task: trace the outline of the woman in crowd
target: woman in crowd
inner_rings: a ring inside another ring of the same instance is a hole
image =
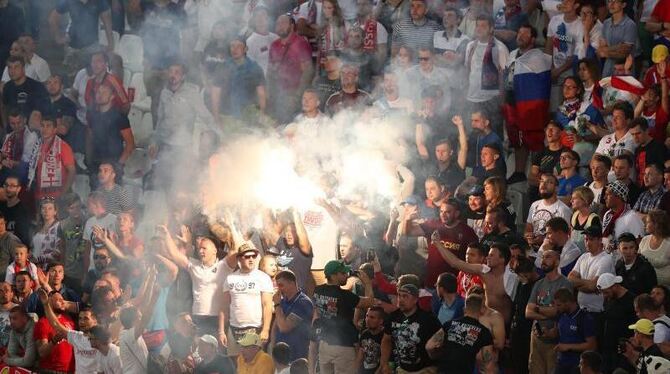
[[[666,286],[658,285],[653,287],[649,295],[654,299],[656,305],[662,306],[661,314],[667,314],[667,311],[670,310],[670,290]]]
[[[504,179],[500,177],[489,177],[484,182],[484,195],[486,202],[487,210],[492,210],[498,207],[502,208],[506,214],[506,218],[505,220],[508,227],[513,228],[515,227],[516,213],[506,197],[507,189],[507,185]]]
[[[35,260],[34,263],[44,270],[47,264],[54,261],[60,261],[61,254],[60,241],[58,234],[59,223],[57,219],[58,214],[56,204],[54,198],[43,198],[40,204],[40,215],[38,221],[38,225],[37,232],[33,235],[32,242],[32,254]]]
[[[645,231],[649,234],[640,240],[640,253],[648,259],[655,269],[659,285],[670,286],[670,221],[666,213],[660,210],[651,210],[646,217],[646,224]]]
[[[596,82],[600,81],[600,69],[598,63],[592,59],[586,58],[579,61],[579,66],[578,74],[584,88],[583,101],[593,105],[593,91]]]
[[[572,194],[571,203],[574,212],[571,218],[571,238],[579,247],[584,252],[586,250],[583,235],[583,231],[591,226],[595,226],[602,227],[600,217],[595,213],[591,211],[591,205],[595,196],[589,187],[581,186],[575,189]]]
[[[337,0],[324,0],[322,6],[322,14],[318,40],[318,54],[319,68],[323,68],[327,52],[334,50],[339,50],[343,49],[345,41],[346,33],[345,25],[341,10]]]

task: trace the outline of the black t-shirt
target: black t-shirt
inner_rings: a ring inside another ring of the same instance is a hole
[[[48,100],[48,93],[43,84],[31,78],[27,77],[23,84],[17,86],[14,81],[10,81],[6,82],[3,91],[3,104],[7,107],[13,107],[19,109],[28,119],[33,111],[38,111],[42,112],[45,110]]]
[[[442,327],[445,333],[444,346],[444,357],[440,362],[440,368],[439,372],[443,373],[464,374],[471,374],[475,371],[476,357],[481,348],[494,344],[491,332],[477,320],[467,316],[455,320],[449,321]]]
[[[363,361],[359,373],[362,374],[374,374],[379,367],[381,355],[381,344],[383,336],[383,330],[376,334],[373,334],[370,330],[366,329],[360,335],[359,340],[359,344],[363,352]]]
[[[391,335],[393,343],[393,350],[395,362],[402,369],[408,371],[418,371],[434,364],[429,357],[425,348],[427,342],[440,328],[440,323],[436,316],[417,307],[416,312],[411,315],[407,316],[398,309],[390,315],[385,326],[385,333]]]
[[[540,170],[540,174],[545,173],[553,173],[555,168],[559,166],[559,160],[561,153],[566,149],[562,148],[556,151],[553,151],[546,147],[534,156],[532,160],[532,166],[538,166]]]
[[[360,297],[351,292],[341,289],[339,286],[326,284],[316,287],[314,293],[314,305],[318,311],[319,318],[315,323],[317,337],[332,345],[353,347],[358,339],[358,333],[356,328],[353,323],[354,312],[360,300]]]
[[[637,319],[633,305],[633,301],[636,296],[629,291],[620,298],[607,300],[604,305],[604,313],[603,318],[604,324],[603,339],[601,348],[604,352],[615,353],[620,338],[626,338],[632,336],[632,330],[628,329],[628,326],[635,323]]]
[[[198,364],[195,368],[194,374],[234,374],[235,372],[234,366],[229,358],[218,353],[213,360],[206,364],[202,363]]]
[[[76,104],[71,100],[65,96],[61,96],[58,100],[54,101],[48,100],[45,108],[45,112],[57,117],[66,116],[72,117],[76,121],[76,116],[77,108]]]
[[[90,120],[89,125],[91,129],[94,154],[93,159],[99,161],[107,159],[111,159],[115,160],[119,158],[123,151],[124,146],[121,131],[130,128],[128,117],[120,112],[116,108],[112,108],[106,112],[93,111],[90,116]]]
[[[60,0],[56,7],[56,11],[61,14],[68,13],[72,21],[69,28],[69,36],[70,40],[69,45],[73,48],[78,49],[89,46],[94,43],[98,42],[99,18],[100,14],[111,9],[108,0],[89,0],[85,3],[80,0]]]
[[[281,270],[290,270],[296,275],[297,284],[300,289],[305,289],[308,280],[311,276],[311,268],[313,256],[305,256],[301,250],[296,246],[287,247],[285,237],[280,237],[276,244],[276,247],[280,254],[276,258],[277,264]]]
[[[21,202],[14,206],[8,207],[6,202],[0,202],[0,212],[4,215],[6,223],[6,229],[14,234],[26,245],[30,245],[31,241],[30,231],[31,223],[30,215],[25,205]]]

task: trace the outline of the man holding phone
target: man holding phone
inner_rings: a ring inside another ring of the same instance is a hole
[[[560,273],[560,254],[553,250],[547,250],[542,253],[541,268],[546,276],[534,285],[529,298],[525,313],[526,318],[533,321],[533,331],[531,335],[531,342],[529,362],[529,372],[534,373],[553,373],[556,362],[556,353],[554,349],[557,343],[556,320],[558,314],[553,301],[553,295],[560,288],[572,288],[571,284],[566,277]]]

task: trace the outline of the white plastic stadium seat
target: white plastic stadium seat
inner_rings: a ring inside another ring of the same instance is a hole
[[[132,105],[145,112],[151,111],[151,98],[147,96],[147,93],[143,77],[143,73],[134,73],[126,89],[135,88],[135,93],[134,100]]]
[[[77,174],[74,181],[73,186],[73,192],[77,193],[83,201],[87,201],[86,200],[90,192],[89,176],[84,174]]]
[[[115,52],[123,58],[124,69],[128,69],[133,72],[143,72],[143,42],[140,36],[128,34],[124,34],[120,39]]]
[[[129,112],[128,117],[130,124],[131,129],[135,138],[135,142],[137,146],[138,143],[137,135],[141,128],[142,124],[142,120],[144,115],[143,111],[137,108],[131,107]]]
[[[123,84],[125,88],[129,87],[133,74],[134,73],[130,70],[126,68],[124,68],[123,71]]]
[[[108,44],[107,37],[105,32],[104,29],[100,29],[99,32],[99,44],[103,46],[107,46]],[[113,31],[112,32],[114,43],[114,45],[117,46],[119,42],[120,38],[119,32]]]

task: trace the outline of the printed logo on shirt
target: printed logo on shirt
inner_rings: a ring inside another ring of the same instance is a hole
[[[314,296],[315,300],[315,304],[318,309],[321,318],[328,319],[333,319],[337,317],[338,312],[337,303],[338,299],[335,297],[328,296],[316,294]]]
[[[409,323],[406,321],[401,322],[392,322],[391,326],[395,344],[394,350],[395,356],[401,364],[415,364],[419,359],[418,350],[418,346],[420,343],[420,338],[418,334],[420,325],[416,322]]]
[[[307,227],[319,227],[321,226],[323,222],[324,216],[322,212],[313,211],[309,211],[304,214],[303,224]]]
[[[447,333],[447,340],[461,346],[474,346],[478,339],[482,331],[481,327],[476,326],[469,324],[464,323],[457,321],[453,321]]]

